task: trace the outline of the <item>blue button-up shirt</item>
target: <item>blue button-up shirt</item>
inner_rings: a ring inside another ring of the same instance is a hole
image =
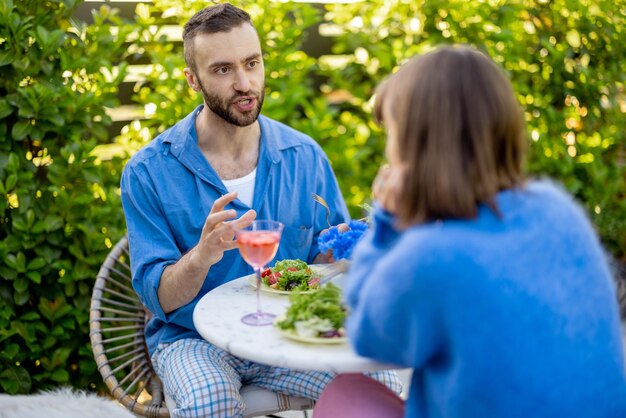
[[[170,129],[161,134],[133,156],[124,169],[121,182],[121,192],[129,239],[133,286],[142,302],[154,314],[146,329],[147,342],[151,355],[159,343],[167,343],[183,338],[199,337],[193,324],[192,314],[197,301],[209,291],[222,284],[252,272],[236,250],[226,251],[221,261],[211,267],[199,293],[190,303],[168,314],[163,313],[157,294],[163,270],[198,243],[202,228],[215,200],[228,192],[218,175],[202,154],[197,144],[195,122],[200,107]],[[312,192],[323,196],[331,208],[331,224],[337,224],[349,220],[348,212],[329,162],[321,147],[311,138],[279,122],[260,116],[261,141],[252,207],[257,213],[257,219],[279,220],[285,225],[276,260],[297,258],[311,262],[319,252],[317,245],[317,235],[327,226],[324,208],[312,200]],[[251,208],[237,199],[225,208],[235,209],[239,217]]]

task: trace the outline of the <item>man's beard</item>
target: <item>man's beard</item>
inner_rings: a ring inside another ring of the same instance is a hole
[[[259,93],[252,91],[247,94],[236,94],[226,100],[225,100],[218,95],[207,92],[199,78],[197,80],[202,92],[204,101],[210,110],[225,121],[231,124],[239,127],[243,127],[251,125],[257,120],[262,108],[264,97],[265,86],[263,85]],[[256,108],[249,112],[242,114],[237,114],[230,110],[230,106],[238,97],[245,96],[253,96],[256,100]]]

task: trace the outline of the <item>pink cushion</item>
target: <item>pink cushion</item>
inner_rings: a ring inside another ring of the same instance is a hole
[[[327,385],[317,402],[313,412],[313,418],[401,418],[404,414],[404,401],[383,384],[360,373],[340,374]]]

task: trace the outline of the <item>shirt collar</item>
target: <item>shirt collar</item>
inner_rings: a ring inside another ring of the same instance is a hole
[[[287,135],[281,134],[278,130],[278,125],[283,125],[279,122],[273,121],[261,114],[258,120],[260,125],[261,133],[261,148],[265,148],[267,154],[274,163],[278,162],[280,158],[280,151],[290,148],[300,146],[301,144],[297,137],[302,134],[294,130],[294,135]],[[194,132],[196,118],[202,109],[204,105],[201,104],[190,113],[183,119],[168,131],[164,135],[163,142],[171,144],[170,152],[174,155],[178,157],[184,148],[190,145],[190,142],[196,143]],[[292,128],[286,127],[290,130]]]
[[[170,143],[170,151],[174,156],[179,157],[182,151],[193,142],[194,146],[198,142],[194,139],[195,123],[196,117],[204,105],[200,105],[190,113],[183,119],[169,130],[164,133],[163,139],[163,143]]]

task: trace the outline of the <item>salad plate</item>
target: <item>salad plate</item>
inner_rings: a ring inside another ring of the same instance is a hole
[[[293,293],[292,291],[277,289],[272,288],[262,283],[261,286],[261,291],[274,294],[279,294],[288,295]],[[252,287],[256,289],[257,285],[255,275],[250,275],[248,278],[248,282]],[[310,289],[312,290],[300,291],[299,293],[303,294],[314,293],[319,289]]]
[[[321,284],[326,283],[325,277],[333,278],[338,275],[336,271],[336,268],[328,264],[308,265],[312,272],[312,276],[320,279]],[[262,282],[260,291],[275,294],[289,295],[295,292],[291,290],[279,289],[273,288]],[[255,275],[250,275],[246,278],[248,282],[255,290],[257,286]],[[301,294],[307,294],[317,292],[319,288],[304,290],[297,290]]]
[[[299,342],[310,344],[322,344],[327,345],[342,344],[348,341],[348,337],[332,337],[328,338],[316,337],[310,337],[302,336],[296,333],[295,330],[287,329],[282,329],[275,324],[285,319],[285,316],[281,316],[276,319],[274,323],[276,328],[282,336],[286,338],[294,341]]]

